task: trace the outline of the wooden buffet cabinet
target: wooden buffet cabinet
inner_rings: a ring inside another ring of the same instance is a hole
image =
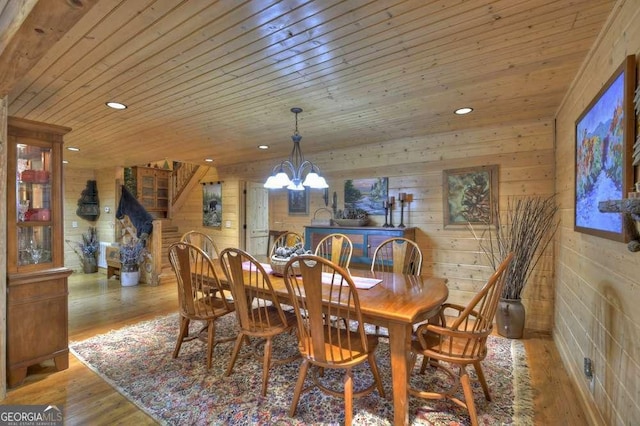
[[[357,269],[369,269],[371,265],[373,255],[375,250],[384,240],[394,237],[403,237],[415,241],[415,228],[395,228],[373,227],[353,227],[331,226],[306,226],[304,238],[305,244],[305,249],[313,251],[321,239],[330,234],[335,233],[345,234],[352,241],[353,247],[353,252],[350,265]]]
[[[68,293],[67,278],[73,271],[64,267],[63,232],[63,208],[62,152],[63,136],[72,129],[10,117],[8,121],[7,216],[7,379],[9,388],[21,384],[26,375],[28,367],[52,358],[58,371],[68,368]]]

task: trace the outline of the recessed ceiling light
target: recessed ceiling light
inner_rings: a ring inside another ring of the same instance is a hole
[[[80,149],[76,147],[70,147],[72,146],[66,148],[70,151],[72,151],[76,152],[80,151]]]
[[[212,158],[205,158],[206,159],[203,161],[208,162],[210,163],[214,161]]]
[[[127,106],[121,103],[117,102],[109,101],[110,102],[106,102],[106,105],[111,108],[119,110],[122,110],[127,108]]]
[[[473,108],[467,107],[462,107],[464,108],[460,108],[454,111],[455,114],[460,115],[464,115],[469,113],[473,111]]]
[[[62,162],[63,164],[67,164],[70,163],[66,160],[63,160]]]
[[[259,149],[264,150],[269,149],[269,146],[267,145],[258,145],[258,147]]]

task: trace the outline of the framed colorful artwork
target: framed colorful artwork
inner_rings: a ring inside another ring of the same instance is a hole
[[[633,93],[635,86],[635,56],[628,56],[606,83],[576,121],[575,134],[575,213],[574,230],[580,232],[623,242],[629,242],[629,236],[624,223],[625,219],[621,213],[604,213],[599,211],[598,203],[602,201],[624,199],[632,189],[633,179],[631,161],[634,136],[634,124]]]
[[[221,182],[212,183],[203,183],[203,226],[217,228],[221,229],[222,221],[222,211]]]
[[[305,186],[305,190],[299,191],[288,190],[288,215],[308,215],[309,211],[309,188]]]
[[[447,170],[443,170],[443,196],[444,228],[465,228],[469,225],[488,225],[496,223],[496,212],[498,196],[498,166],[494,165],[482,166]]]
[[[344,209],[360,209],[365,211],[369,215],[384,215],[385,213],[383,202],[388,199],[388,177],[380,177],[378,178],[350,179],[345,181],[344,186]]]

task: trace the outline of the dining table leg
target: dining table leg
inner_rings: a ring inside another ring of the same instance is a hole
[[[409,417],[408,408],[408,353],[410,347],[411,325],[399,323],[388,323],[389,339],[389,343],[392,377],[392,385],[394,416],[394,425],[398,426],[407,425]]]

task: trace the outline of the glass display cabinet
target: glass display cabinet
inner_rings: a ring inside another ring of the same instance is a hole
[[[7,220],[7,376],[9,388],[18,385],[24,380],[28,367],[48,359],[53,359],[58,370],[66,369],[68,365],[67,300],[68,291],[67,280],[72,271],[64,267],[63,248],[63,212],[62,155],[63,135],[72,129],[16,118],[8,117]]]
[[[136,180],[136,190],[135,195],[138,200],[152,216],[162,218],[168,217],[169,203],[169,183],[171,175],[171,170],[136,166],[131,168]]]

